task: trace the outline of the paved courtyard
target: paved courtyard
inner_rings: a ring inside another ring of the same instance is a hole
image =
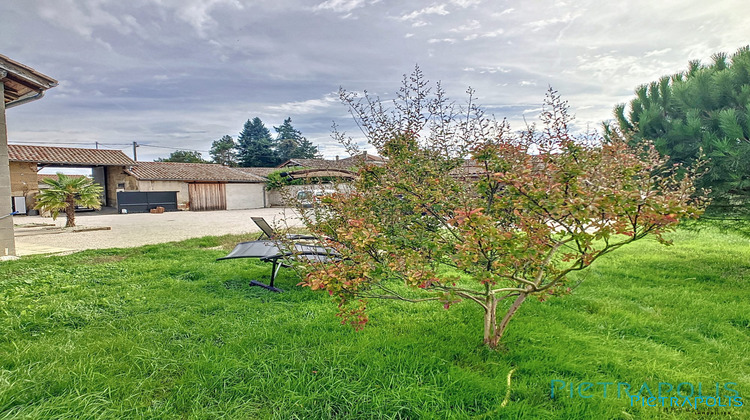
[[[44,227],[30,227],[35,224],[53,224],[64,227],[65,218],[62,213],[55,222],[51,218],[38,216],[14,216],[14,223],[17,227],[16,240],[17,255],[21,256],[35,254],[58,253],[67,253],[90,249],[98,249],[120,247],[129,247],[183,240],[191,238],[213,235],[238,234],[260,231],[250,218],[257,216],[263,217],[271,224],[285,224],[291,227],[302,225],[293,208],[266,208],[262,209],[197,212],[182,211],[159,214],[144,213],[130,214],[119,214],[111,212],[81,212],[76,214],[76,226],[93,229],[75,232],[44,229]],[[92,230],[107,227],[112,230]]]

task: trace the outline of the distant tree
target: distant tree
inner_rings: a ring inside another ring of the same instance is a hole
[[[708,211],[723,213],[749,210],[750,198],[750,48],[744,46],[729,58],[725,53],[716,53],[711,64],[703,65],[698,61],[691,61],[687,70],[638,87],[635,92],[636,96],[627,107],[623,104],[617,105],[614,110],[615,124],[605,124],[605,133],[615,126],[632,137],[633,144],[650,139],[658,151],[669,156],[671,163],[692,164],[703,152],[709,160],[708,173],[699,181],[699,186],[712,189],[712,203]]]
[[[209,163],[203,159],[201,153],[194,151],[182,150],[178,150],[171,153],[168,158],[159,158],[154,161],[157,162],[171,162],[194,163]]]
[[[279,159],[274,149],[274,145],[269,131],[257,116],[252,120],[247,120],[238,138],[238,143],[236,147],[237,153],[237,157],[239,165],[245,167],[270,167],[279,164]]]
[[[302,135],[300,131],[294,128],[291,123],[291,118],[289,117],[284,120],[282,125],[278,127],[274,127],[277,133],[277,137],[275,146],[280,162],[284,162],[290,159],[306,159],[315,158],[318,154],[318,149]]]
[[[569,131],[571,119],[566,102],[550,89],[541,115],[542,127],[531,126],[521,133],[512,132],[507,123],[485,117],[470,96],[468,109],[454,106],[439,87],[433,92],[418,70],[406,77],[395,101],[387,102],[342,91],[341,99],[348,105],[369,144],[388,160],[382,165],[362,165],[353,191],[321,198],[321,205],[301,214],[307,227],[341,255],[339,261],[322,263],[311,260],[300,261],[305,275],[303,284],[314,290],[324,290],[333,297],[344,320],[359,328],[366,322],[365,305],[370,298],[415,302],[433,301],[447,308],[464,300],[480,307],[484,315],[484,344],[495,349],[510,322],[527,298],[544,299],[572,292],[567,285],[571,273],[588,268],[597,259],[648,236],[669,245],[663,234],[672,230],[682,218],[694,218],[701,213],[702,199],[690,197],[694,193],[692,168],[672,167],[652,148],[630,148],[616,131],[607,144],[594,136],[579,137]],[[347,136],[334,133],[347,146],[353,145]],[[455,328],[482,328],[479,322]],[[545,322],[540,317],[527,322]]]
[[[236,144],[233,138],[229,135],[225,135],[220,139],[213,142],[210,152],[213,162],[219,164],[227,166],[237,166],[236,148]]]
[[[97,184],[89,177],[71,177],[61,173],[57,173],[57,178],[46,178],[41,181],[50,187],[42,190],[36,197],[36,203],[35,208],[43,211],[47,211],[51,212],[53,219],[56,219],[60,211],[64,211],[66,215],[66,227],[75,227],[75,207],[79,206],[97,209],[101,208],[101,203],[100,198],[103,188]]]
[[[321,158],[321,155],[318,149],[318,147],[304,137],[301,138],[296,158],[307,158],[305,159]]]

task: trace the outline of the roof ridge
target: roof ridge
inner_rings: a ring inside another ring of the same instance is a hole
[[[86,166],[131,166],[137,163],[119,150],[78,148],[70,147],[8,144],[9,161],[30,162],[53,164],[68,164]]]
[[[162,162],[138,162],[129,172],[138,179],[145,180],[169,180],[189,182],[197,182],[201,181],[208,182],[254,182],[261,183],[267,180],[260,176],[242,171],[235,168],[213,163]]]

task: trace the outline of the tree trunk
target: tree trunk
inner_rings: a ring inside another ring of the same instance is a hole
[[[486,304],[486,308],[484,316],[484,343],[493,349],[496,348],[499,341],[499,337],[497,337],[497,321],[496,317],[497,299],[494,295],[490,295],[487,300]]]
[[[65,209],[66,217],[66,227],[75,227],[75,203],[74,199],[71,195],[66,201],[67,205]]]
[[[515,301],[511,305],[499,325],[497,325],[497,299],[494,295],[488,298],[487,307],[484,319],[484,342],[492,349],[496,349],[503,334],[511,319],[524,301],[528,295],[524,293],[519,295]]]

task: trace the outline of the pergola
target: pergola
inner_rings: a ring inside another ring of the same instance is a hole
[[[313,168],[311,169],[303,169],[287,172],[287,176],[293,179],[306,179],[326,177],[335,177],[349,180],[354,179],[357,175],[356,173],[350,170],[340,169],[331,169]]]
[[[41,98],[46,90],[57,85],[57,81],[27,66],[0,55],[0,91],[3,97],[3,101],[0,105],[0,257],[15,256],[15,246],[13,220],[10,216],[12,207],[11,202],[11,190],[5,109],[36,100]]]

